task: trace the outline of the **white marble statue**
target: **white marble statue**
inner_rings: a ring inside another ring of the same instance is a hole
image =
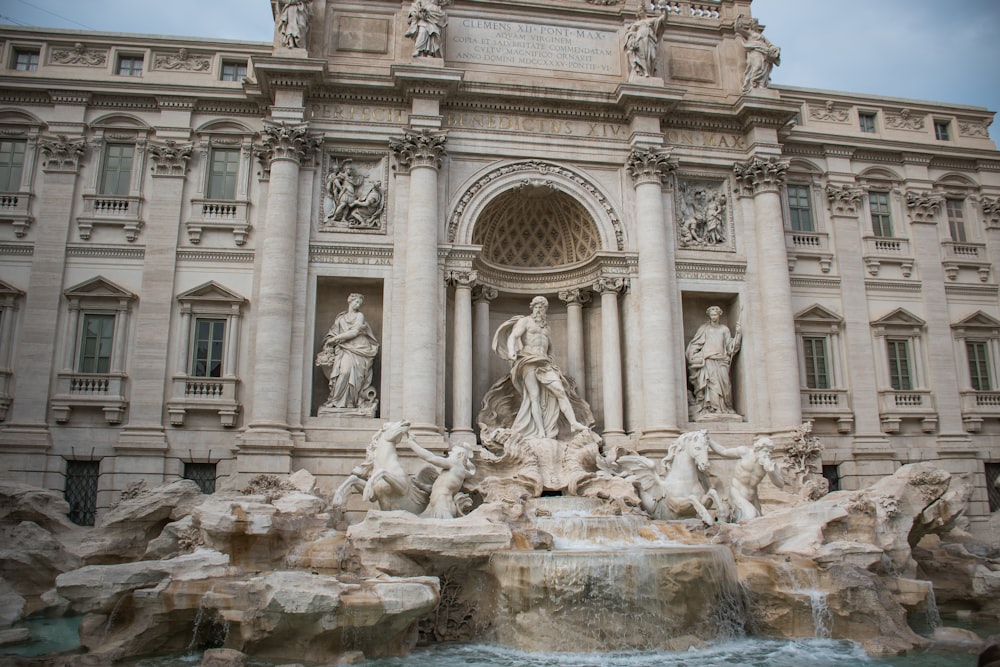
[[[379,350],[379,344],[360,309],[364,299],[361,294],[353,293],[348,296],[348,309],[338,314],[323,340],[323,344],[315,363],[323,369],[329,381],[329,395],[322,407],[340,409],[361,408],[367,411],[371,408],[374,360]]]
[[[408,13],[408,19],[409,28],[403,35],[414,39],[414,46],[413,57],[442,57],[442,31],[447,25],[447,16],[441,5],[440,0],[414,0]]]
[[[349,204],[348,226],[354,228],[377,228],[379,217],[384,208],[384,198],[381,181],[374,181],[366,194],[362,197],[355,200]]]
[[[723,521],[728,513],[717,491],[712,488],[708,476],[709,464],[708,451],[711,441],[705,430],[682,433],[669,448],[667,454],[658,464],[643,456],[635,454],[626,455],[618,458],[617,463],[624,472],[625,478],[634,483],[638,489],[642,509],[653,518],[659,520],[668,520],[697,516],[707,525],[714,524],[714,519],[707,509],[713,504]]]
[[[773,66],[780,65],[780,48],[771,43],[763,34],[764,27],[755,19],[748,20],[741,14],[737,19],[735,29],[740,36],[742,45],[746,52],[747,62],[743,79],[743,93],[749,93],[755,88],[763,88],[768,86]]]
[[[466,508],[472,504],[468,495],[461,492],[466,479],[475,474],[476,468],[472,461],[473,453],[471,446],[463,443],[452,447],[447,457],[438,456],[420,446],[413,438],[409,436],[406,443],[419,458],[441,470],[432,485],[428,504],[421,516],[427,518],[449,519],[461,516]]]
[[[762,513],[758,495],[758,486],[765,476],[769,476],[771,480],[779,489],[785,485],[778,463],[770,458],[775,444],[770,438],[761,436],[755,439],[752,446],[741,446],[726,448],[709,439],[709,445],[714,452],[723,457],[738,460],[734,467],[728,488],[728,503],[732,510],[732,522],[760,517]]]
[[[344,220],[350,211],[350,207],[356,200],[357,189],[362,185],[364,177],[353,172],[351,159],[344,159],[336,169],[332,169],[328,175],[325,183],[326,199],[325,205],[326,211],[325,219],[329,221]]]
[[[311,19],[311,0],[279,0],[279,12],[277,26],[282,45],[288,48],[305,48]]]
[[[631,75],[641,77],[650,77],[656,75],[656,60],[658,45],[663,33],[667,19],[666,11],[662,10],[658,16],[647,16],[644,7],[640,7],[636,20],[627,27],[624,38],[624,50],[628,56],[629,60]]]
[[[740,348],[742,339],[741,323],[737,321],[734,332],[719,321],[724,311],[718,306],[711,306],[706,311],[709,321],[700,326],[686,348],[686,356],[694,401],[692,417],[698,420],[709,420],[724,415],[734,415],[730,373],[730,366],[733,358]]]
[[[528,438],[557,438],[562,419],[574,433],[587,430],[589,425],[576,417],[578,409],[582,410],[581,416],[592,423],[589,407],[576,395],[572,385],[556,365],[551,355],[551,335],[546,317],[548,302],[545,297],[538,296],[531,300],[531,315],[513,317],[499,327],[493,339],[493,349],[500,356],[511,363],[510,374],[493,385],[486,395],[479,423],[490,428],[510,428],[513,432]]]

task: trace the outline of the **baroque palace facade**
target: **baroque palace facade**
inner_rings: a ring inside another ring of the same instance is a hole
[[[556,362],[589,404],[606,444],[657,454],[682,431],[705,427],[722,444],[747,444],[760,433],[784,443],[804,419],[823,442],[824,472],[840,489],[858,489],[905,463],[926,459],[971,477],[974,527],[1000,504],[994,481],[1000,471],[1000,156],[987,133],[994,113],[972,107],[768,85],[779,52],[751,17],[751,0],[671,0],[640,14],[635,0],[277,0],[274,44],[6,27],[0,30],[0,464],[6,476],[67,493],[77,522],[88,523],[130,484],[192,477],[206,488],[305,467],[331,488],[362,458],[371,435],[384,420],[408,418],[418,439],[432,448],[476,439],[481,399],[509,365],[490,348],[494,331],[538,295],[547,295]],[[711,305],[722,308],[721,323],[742,339],[730,356],[731,411],[698,414],[685,351]],[[337,405],[318,357],[340,312],[363,313],[372,357],[361,397]]]

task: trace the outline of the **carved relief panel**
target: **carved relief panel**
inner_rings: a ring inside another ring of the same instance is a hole
[[[386,209],[388,174],[388,159],[383,155],[367,154],[329,153],[324,156],[323,167],[324,178],[321,191],[319,231],[386,233]]]
[[[726,181],[721,179],[684,178],[680,177],[678,181],[675,200],[675,216],[677,227],[678,247],[684,249],[731,251],[735,249],[733,235],[732,217],[730,204],[731,196]]]

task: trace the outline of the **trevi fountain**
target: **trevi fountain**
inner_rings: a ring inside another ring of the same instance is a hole
[[[709,427],[729,414],[728,361],[739,349],[742,331],[720,324],[716,306],[686,351],[701,429],[680,433],[659,461],[609,445],[594,431],[591,410],[553,360],[545,297],[535,297],[527,315],[514,316],[497,328],[492,348],[511,367],[486,393],[479,416],[479,438],[435,453],[417,443],[406,420],[383,422],[350,475],[338,488],[321,488],[307,469],[284,477],[258,476],[245,486],[203,495],[193,481],[130,488],[92,530],[68,522],[68,506],[58,494],[8,482],[0,487],[4,539],[1,605],[6,664],[39,665],[639,665],[740,665],[970,664],[1000,615],[1000,563],[996,546],[977,542],[962,528],[970,484],[928,463],[910,464],[864,490],[831,492],[816,467],[823,446],[806,422],[783,444],[762,436],[741,446],[721,446]],[[367,371],[378,348],[355,297],[331,329],[316,363],[330,367],[330,408],[370,410]],[[981,634],[951,625],[979,623]],[[59,646],[59,632],[76,636]]]

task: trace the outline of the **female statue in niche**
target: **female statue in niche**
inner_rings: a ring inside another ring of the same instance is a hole
[[[323,368],[329,380],[329,397],[323,405],[324,408],[367,408],[373,380],[373,363],[380,347],[360,308],[365,298],[361,294],[353,293],[348,296],[348,310],[339,313],[323,340],[323,346],[316,359],[316,365]]]
[[[733,358],[740,348],[742,337],[741,325],[738,321],[732,334],[728,327],[720,322],[723,311],[719,306],[710,306],[706,311],[709,321],[700,326],[686,348],[689,376],[694,395],[694,418],[699,419],[712,418],[712,416],[734,414],[730,374],[730,366]]]

